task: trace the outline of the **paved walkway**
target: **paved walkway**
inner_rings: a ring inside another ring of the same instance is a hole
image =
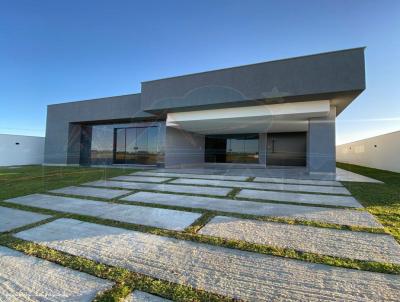
[[[255,165],[248,165],[243,167],[239,167],[234,165],[218,165],[220,166],[199,165],[198,167],[184,168],[168,168],[153,170],[149,172],[176,173],[185,173],[192,174],[213,175],[236,176],[271,178],[288,179],[315,180],[351,181],[358,182],[375,182],[379,183],[380,181],[358,174],[338,168],[336,168],[336,175],[310,175],[307,171],[306,167],[252,167]]]
[[[72,186],[63,188],[60,189],[48,191],[54,193],[59,193],[69,195],[95,197],[107,199],[112,199],[126,194],[131,192],[132,191],[122,190],[103,189],[99,188],[91,188],[81,187]]]
[[[284,258],[247,252],[169,238],[143,233],[67,219],[61,219],[17,234],[18,238],[33,241],[70,254],[80,256],[103,263],[124,268],[164,280],[185,285],[234,298],[252,301],[269,301],[273,300],[298,301],[397,301],[400,290],[400,276],[347,269]]]
[[[290,248],[295,250],[344,258],[400,264],[400,246],[392,236],[383,234],[376,234],[364,232],[354,232],[350,231],[289,224],[251,220],[220,216],[216,216],[199,231],[200,234],[235,240],[246,241],[252,243],[269,245],[281,248]]]
[[[323,195],[319,194],[310,194],[300,193],[286,192],[268,191],[254,190],[244,189],[239,192],[236,196],[238,198],[255,199],[273,201],[277,201],[298,203],[302,203],[324,205],[348,207],[362,208],[362,206],[354,197],[348,196]]]
[[[110,288],[113,284],[109,281],[57,265],[53,263],[0,246],[0,301],[49,301],[57,302],[62,301],[91,301],[95,298],[96,294]]]
[[[318,193],[333,194],[337,194],[350,195],[349,191],[345,187],[329,186],[301,185],[282,184],[274,183],[247,182],[231,181],[218,180],[198,179],[194,179],[180,178],[170,182],[170,183],[177,184],[201,185],[206,186],[215,186],[237,188],[256,189],[265,190],[284,191],[305,192]]]
[[[283,218],[287,218],[316,221],[344,225],[368,227],[382,227],[374,218],[371,214],[363,211],[350,210],[346,209],[338,209],[318,207],[302,206],[274,203],[257,202],[240,200],[191,196],[187,196],[171,194],[144,192],[139,192],[134,194],[126,196],[121,200],[165,205],[185,207],[227,212],[264,216],[274,216]]]
[[[150,172],[136,172],[129,175],[138,176],[147,176],[166,177],[170,177],[174,178],[176,177],[185,178],[202,179],[223,180],[244,181],[245,181],[250,177],[244,176],[239,176],[219,175],[201,174],[179,173],[173,173],[153,171],[148,171]]]
[[[263,177],[257,177],[253,180],[256,182],[278,183],[293,184],[311,185],[330,186],[342,186],[342,184],[341,183],[337,181],[323,180],[300,179],[281,178]]]
[[[57,211],[91,216],[123,222],[151,226],[173,230],[182,230],[191,225],[197,219],[201,216],[201,214],[181,211],[149,207],[145,207],[112,203],[82,199],[66,197],[46,195],[42,194],[32,194],[7,200],[7,202]]]
[[[177,193],[182,193],[200,195],[204,195],[225,196],[229,194],[232,190],[231,188],[213,187],[206,187],[190,186],[167,184],[161,184],[132,182],[114,181],[96,181],[83,184],[83,185],[88,186],[102,187],[119,188],[127,189],[144,190]]]
[[[349,171],[340,168],[336,168],[336,180],[339,181],[358,182],[377,183],[382,183],[381,181],[368,177]]]
[[[111,178],[110,180],[123,181],[136,181],[141,182],[160,183],[166,181],[171,179],[172,178],[161,177],[157,177],[135,176],[131,176],[127,175],[129,176],[120,176]]]
[[[10,231],[10,230],[40,221],[51,217],[50,215],[46,215],[35,213],[14,209],[4,207],[0,207],[0,232]]]

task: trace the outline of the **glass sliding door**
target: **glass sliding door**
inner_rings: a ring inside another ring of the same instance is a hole
[[[115,132],[115,143],[114,162],[117,163],[125,163],[126,157],[125,159],[126,151],[126,134],[125,129],[116,129]]]
[[[145,164],[152,165],[157,164],[157,156],[158,152],[157,148],[158,144],[158,127],[131,127],[129,128],[123,128],[115,129],[115,150],[114,163],[121,164]]]
[[[135,128],[136,130],[136,146],[135,163],[142,164],[147,164],[148,154],[148,128]]]
[[[123,129],[117,129],[120,130],[124,130],[126,134],[125,133],[126,140],[125,159],[125,163],[129,164],[133,164],[135,163],[135,159],[137,148],[136,143],[135,145],[136,139],[136,128],[127,128]]]
[[[259,163],[259,134],[228,134],[226,135],[210,135],[205,137],[205,162],[224,163]]]
[[[157,163],[159,150],[158,149],[159,128],[157,127],[148,127],[147,129],[148,133],[147,138],[147,162],[145,163],[153,163],[151,164]]]

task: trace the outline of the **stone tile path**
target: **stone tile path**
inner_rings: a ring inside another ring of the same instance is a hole
[[[131,191],[125,190],[119,190],[105,189],[97,188],[81,187],[72,186],[63,188],[60,189],[48,191],[54,193],[58,193],[70,195],[85,196],[91,197],[95,197],[107,199],[112,199],[126,194],[130,192]]]
[[[83,184],[83,185],[88,186],[109,187],[131,189],[156,191],[178,193],[183,193],[201,195],[206,195],[225,196],[232,190],[231,188],[211,187],[202,187],[194,186],[178,185],[164,184],[142,183],[127,182],[117,181],[96,181]]]
[[[376,183],[382,183],[384,182],[375,179],[358,174],[355,173],[350,171],[345,170],[340,168],[336,168],[336,180],[339,181],[357,182]]]
[[[199,231],[200,234],[235,240],[246,241],[252,243],[269,245],[284,248],[289,248],[301,251],[334,256],[338,257],[380,262],[400,264],[400,246],[393,237],[389,235],[322,228],[300,225],[295,225],[271,222],[234,218],[222,216],[218,216],[214,218]]]
[[[311,185],[332,186],[337,186],[341,187],[342,185],[341,183],[337,181],[321,180],[301,179],[278,178],[268,177],[257,177],[253,180],[256,182],[278,183],[294,184]]]
[[[49,301],[91,301],[95,298],[96,294],[110,288],[113,284],[109,281],[57,265],[53,263],[18,252],[5,247],[0,246],[0,301]]]
[[[304,185],[277,184],[267,183],[246,182],[228,181],[211,180],[201,179],[191,179],[181,178],[172,181],[169,183],[178,184],[203,185],[212,186],[228,187],[237,188],[255,189],[266,190],[285,191],[308,192],[315,193],[338,194],[350,195],[349,191],[343,187],[332,187]]]
[[[35,213],[14,209],[4,207],[0,207],[0,232],[10,231],[10,230],[40,221],[51,217],[50,215],[46,215]]]
[[[70,213],[92,216],[101,218],[130,223],[151,226],[173,230],[182,230],[190,225],[201,216],[201,214],[188,212],[165,209],[120,204],[89,200],[66,197],[46,195],[42,194],[32,194],[7,200],[7,202],[41,208]]]
[[[111,178],[110,180],[123,181],[145,182],[154,183],[161,183],[165,181],[169,180],[172,178],[161,177],[157,177],[135,176],[131,176],[127,175],[129,176],[120,176]]]
[[[255,202],[251,201],[238,200],[192,196],[187,196],[171,194],[144,192],[139,192],[122,198],[122,200],[149,203],[195,208],[227,212],[265,216],[274,216],[279,217],[314,221],[353,226],[372,227],[382,227],[374,218],[371,214],[361,211],[345,209],[338,209],[318,207],[302,206],[274,203]]]
[[[172,301],[163,298],[152,295],[151,294],[140,291],[135,291],[127,297],[124,301],[125,302],[165,302]]]
[[[220,175],[202,174],[180,173],[158,172],[154,172],[148,171],[150,172],[136,172],[129,175],[131,175],[137,176],[135,175],[148,176],[167,177],[171,177],[176,178],[174,177],[185,178],[200,179],[221,180],[226,180],[241,181],[245,181],[249,178],[246,176],[238,176]]]
[[[285,202],[302,203],[337,206],[350,207],[362,208],[362,206],[354,197],[348,196],[323,195],[317,194],[292,193],[288,192],[268,191],[255,190],[244,189],[239,192],[236,196],[238,198],[258,199],[262,200],[281,201]]]
[[[17,234],[18,238],[32,241],[71,254],[114,266],[121,267],[167,281],[188,285],[200,289],[234,298],[252,301],[329,301],[397,301],[400,290],[400,276],[341,268],[273,256],[247,252],[181,240],[67,219],[61,219]]]

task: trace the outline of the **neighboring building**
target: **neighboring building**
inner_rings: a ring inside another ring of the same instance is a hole
[[[347,163],[390,171],[400,172],[400,131],[397,131],[353,142],[336,146],[337,161],[340,162]]]
[[[201,165],[205,163],[244,163],[257,166],[284,166],[295,165],[307,167],[310,173],[335,173],[335,119],[365,88],[364,48],[352,49],[280,60],[149,81],[142,83],[141,93],[53,105],[48,105],[45,153],[45,164],[95,165],[132,164],[178,167]]]
[[[41,137],[18,135],[0,134],[0,166],[28,165],[37,164],[43,164],[44,148],[45,138]]]

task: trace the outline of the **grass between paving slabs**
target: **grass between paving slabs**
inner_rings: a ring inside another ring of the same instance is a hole
[[[188,286],[180,285],[146,276],[138,273],[131,272],[126,269],[111,266],[103,264],[81,257],[72,255],[59,251],[31,242],[16,238],[8,234],[0,236],[0,244],[25,253],[29,255],[38,257],[61,265],[66,267],[93,275],[97,277],[107,279],[115,282],[115,285],[109,290],[99,294],[94,301],[119,301],[126,297],[132,290],[139,290],[155,294],[176,301],[232,301],[230,299],[203,291],[194,289]]]
[[[354,165],[341,163],[337,163],[337,167],[353,172],[385,182],[384,184],[370,183],[342,182],[346,187],[359,202],[384,225],[385,229],[393,235],[400,244],[400,173],[393,172]]]
[[[381,230],[358,228],[306,221],[302,221],[269,217],[262,217],[251,215],[236,214],[187,208],[127,202],[86,197],[88,199],[137,205],[190,211],[204,214],[183,232],[173,231],[80,215],[63,213],[3,202],[0,201],[0,205],[41,213],[54,215],[53,218],[5,233],[0,236],[0,244],[77,270],[83,271],[102,278],[107,278],[117,283],[114,287],[97,298],[98,301],[117,301],[125,296],[134,289],[140,290],[178,301],[224,301],[229,299],[194,289],[187,286],[179,285],[159,280],[125,270],[97,263],[93,261],[54,250],[37,244],[12,237],[12,233],[33,227],[61,217],[77,219],[88,222],[106,225],[171,237],[183,240],[187,240],[265,254],[342,267],[395,274],[400,274],[400,266],[398,265],[338,258],[263,245],[253,244],[241,241],[229,240],[196,234],[211,218],[217,215],[227,215],[236,217],[316,226],[361,231],[381,232]],[[112,175],[108,172],[101,169],[92,175],[92,172],[84,168],[81,174],[78,167],[68,171],[56,171],[61,168],[57,168],[51,172],[41,176],[18,178],[19,186],[8,186],[0,185],[2,199],[22,195],[35,193],[103,178],[106,172],[108,177],[130,173],[119,169]],[[22,189],[26,181],[32,190]],[[59,178],[54,183],[48,179],[53,177]],[[5,177],[0,169],[1,180]],[[49,182],[44,185],[39,183],[44,181]],[[391,210],[385,207],[386,211]],[[383,220],[379,219],[387,226]],[[366,175],[377,178],[371,175]]]
[[[128,205],[135,205],[144,207],[159,208],[183,211],[199,213],[217,216],[219,215],[240,218],[283,223],[292,224],[297,224],[317,227],[326,228],[331,228],[343,230],[349,230],[359,232],[382,233],[386,233],[384,229],[378,228],[355,226],[335,224],[331,223],[297,219],[293,219],[281,217],[267,216],[260,216],[249,214],[208,210],[199,208],[194,208],[181,206],[177,206],[154,203],[147,203],[122,200],[121,198],[130,195],[134,193],[143,191],[159,193],[159,191],[143,190],[131,190],[131,192],[112,199],[106,199],[98,197],[79,196],[60,193],[45,192],[47,195],[51,195],[75,198],[100,201]],[[11,203],[2,203],[0,200],[0,204],[9,207],[15,207],[32,211],[36,211],[37,208],[33,208],[23,205]],[[222,198],[229,199],[229,196],[224,197],[209,195],[203,195],[180,193],[176,193],[180,195],[204,197]],[[335,208],[356,210],[360,209],[354,208],[321,206],[319,207],[330,208]],[[268,201],[262,200],[247,200],[250,201],[265,203],[269,203]],[[307,204],[301,204],[293,203],[296,205],[304,206]],[[208,222],[203,218],[198,218],[202,221]],[[282,202],[273,202],[277,204]],[[124,190],[120,189],[116,188],[116,190]],[[201,228],[197,227],[197,231]]]
[[[0,202],[0,205],[4,205],[24,210],[34,211],[40,213],[53,215],[58,218],[70,218],[93,223],[105,225],[137,231],[184,240],[230,248],[246,251],[295,259],[315,263],[323,264],[361,270],[394,274],[400,274],[400,265],[348,259],[297,251],[292,249],[282,248],[266,245],[255,244],[237,240],[233,240],[197,234],[198,231],[210,220],[217,215],[221,215],[225,213],[210,211],[195,211],[205,213],[183,232],[161,229],[155,227],[133,224],[106,219],[76,214],[61,213],[56,211],[35,208],[22,205]],[[254,218],[247,215],[229,215],[244,218]]]

